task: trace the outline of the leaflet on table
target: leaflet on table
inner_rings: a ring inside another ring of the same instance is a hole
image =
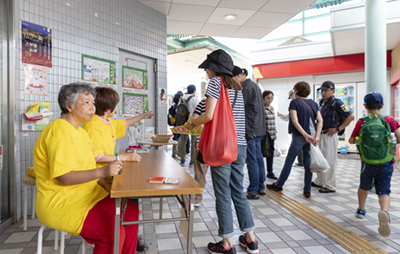
[[[179,126],[170,128],[172,132],[173,133],[178,134],[195,135],[200,136],[202,132],[203,127],[201,125],[195,126],[192,130],[188,130],[182,125],[183,126]],[[191,120],[193,120],[193,118],[190,114],[189,117],[188,121]]]
[[[175,184],[179,184],[180,180],[180,178],[163,177],[152,177],[149,179],[149,183],[158,183]]]

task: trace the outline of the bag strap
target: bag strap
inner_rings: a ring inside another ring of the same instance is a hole
[[[232,104],[232,111],[236,102],[238,92],[235,90],[235,95],[234,100]]]
[[[299,98],[309,109],[312,113],[314,117],[315,120],[315,114],[313,110],[311,108],[304,100],[305,99]]]

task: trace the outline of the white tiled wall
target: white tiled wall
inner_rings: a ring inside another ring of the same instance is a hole
[[[151,58],[156,59],[158,66],[158,71],[156,77],[156,90],[167,87],[167,73],[166,16],[135,0],[15,0],[14,12],[15,16],[15,25],[14,29],[16,44],[15,108],[16,166],[17,219],[21,218],[23,187],[21,180],[25,174],[27,167],[32,166],[33,146],[40,132],[21,132],[21,116],[34,102],[49,101],[52,110],[55,114],[52,119],[59,117],[60,113],[57,101],[58,92],[61,86],[76,81],[80,81],[81,73],[81,53],[118,62],[118,53],[120,49]],[[28,95],[24,94],[24,72],[21,60],[21,20],[23,20],[52,28],[52,45],[53,67],[48,70],[49,96]],[[166,107],[159,107],[157,111],[156,126],[159,133],[166,133],[167,111]],[[30,205],[28,205],[28,213],[30,213]]]

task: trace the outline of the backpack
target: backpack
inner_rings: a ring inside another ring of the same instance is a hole
[[[336,105],[337,101],[342,101],[339,99],[335,98],[332,103],[331,105],[326,105],[331,108],[334,112],[332,119],[332,121],[335,121],[335,117],[338,117],[338,126],[339,126],[345,121],[346,117],[344,116],[339,115],[336,110]],[[344,131],[345,133],[345,128],[339,132],[338,133],[339,136],[343,135]],[[320,102],[323,103],[323,100]]]
[[[381,165],[391,161],[395,157],[390,152],[390,145],[389,141],[391,130],[390,125],[383,119],[388,116],[369,114],[371,115],[360,119],[364,120],[359,135],[359,149],[361,157],[366,163],[374,165]]]
[[[168,121],[168,125],[173,126],[174,126],[175,122],[175,117],[176,111],[175,113],[174,105],[172,105],[169,110],[167,117]]]
[[[194,95],[193,95],[184,100],[183,98],[181,99],[179,104],[177,107],[176,111],[175,122],[176,126],[180,126],[185,124],[186,123],[188,119],[190,114],[189,109],[189,104],[188,104],[192,97],[194,97]]]

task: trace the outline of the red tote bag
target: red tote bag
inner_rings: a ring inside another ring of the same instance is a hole
[[[238,141],[235,121],[231,105],[228,89],[223,84],[221,77],[220,76],[221,86],[220,95],[216,105],[212,120],[204,125],[200,140],[198,147],[203,157],[204,162],[209,165],[215,167],[227,164],[237,160]],[[207,107],[208,98],[206,101],[206,109]]]

